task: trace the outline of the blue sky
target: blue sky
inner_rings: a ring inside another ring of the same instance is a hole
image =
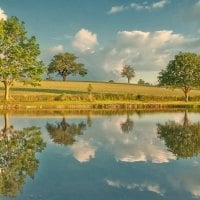
[[[119,75],[123,65],[130,64],[135,68],[136,76],[133,80],[134,83],[140,78],[152,83],[156,83],[158,72],[165,67],[171,58],[180,51],[190,51],[199,53],[200,49],[200,0],[100,0],[9,0],[0,0],[0,17],[16,16],[21,20],[25,22],[26,29],[29,35],[35,35],[40,46],[41,50],[41,59],[48,65],[50,60],[55,54],[66,51],[74,53],[79,57],[79,61],[84,63],[89,72],[85,79],[103,81],[113,80],[121,82],[127,81]]]

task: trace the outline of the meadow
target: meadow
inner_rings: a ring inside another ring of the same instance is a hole
[[[200,90],[195,89],[190,92],[190,102],[186,104],[184,101],[183,93],[181,89],[174,89],[174,90],[161,87],[151,86],[141,86],[134,84],[121,83],[99,82],[95,82],[65,81],[67,82],[59,81],[42,81],[40,86],[37,87],[33,87],[29,85],[24,85],[21,83],[16,83],[11,87],[10,94],[11,98],[9,106],[12,108],[17,108],[21,106],[27,108],[47,108],[47,109],[56,107],[60,109],[65,108],[79,108],[79,105],[87,109],[94,108],[100,109],[104,108],[119,109],[129,108],[133,109],[137,108],[147,108],[166,107],[166,105],[173,107],[175,104],[175,107],[181,107],[186,105],[190,107],[193,106],[199,107],[200,95]],[[4,93],[4,89],[3,85],[0,85],[0,98],[3,106],[8,105],[8,103],[3,101]],[[88,92],[88,88],[89,84],[92,86],[91,95]],[[125,104],[129,104],[128,108]]]

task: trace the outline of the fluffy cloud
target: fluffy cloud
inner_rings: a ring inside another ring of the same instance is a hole
[[[130,3],[132,4],[125,6],[126,5],[116,6],[111,7],[111,8],[108,13],[109,14],[113,14],[121,12],[127,10],[131,9],[140,10],[150,10],[163,8],[167,3],[170,3],[166,0],[160,0],[162,1],[154,2],[151,4],[149,4],[149,3],[145,1],[141,3]]]
[[[75,36],[72,44],[74,48],[82,52],[88,51],[92,51],[95,46],[96,45],[98,44],[97,37],[98,36],[94,33],[90,32],[90,31],[85,29],[81,29],[81,30],[77,32]]]
[[[6,20],[7,19],[7,15],[3,12],[5,11],[0,8],[0,21],[1,19]]]
[[[62,45],[59,45],[55,46],[51,48],[50,49],[51,52],[55,54],[62,53],[64,52],[64,46]]]

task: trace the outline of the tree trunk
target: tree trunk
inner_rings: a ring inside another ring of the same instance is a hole
[[[9,127],[9,120],[8,113],[5,113],[4,116],[4,130],[7,130]]]
[[[63,81],[66,81],[67,77],[66,75],[63,75]]]
[[[4,97],[4,98],[6,101],[9,100],[9,94],[10,84],[6,81],[4,81],[5,92]]]
[[[130,78],[128,78],[128,83],[130,83]]]
[[[189,95],[188,94],[191,89],[190,87],[186,87],[186,85],[183,89],[184,94],[185,98],[185,102],[188,102],[189,100]]]
[[[10,129],[9,124],[8,113],[5,113],[4,116],[4,125],[3,132],[3,136],[6,138],[9,131],[9,127]]]
[[[185,110],[183,123],[183,127],[188,127],[189,125],[188,112],[188,110]]]
[[[185,102],[188,102],[188,92],[185,92]]]

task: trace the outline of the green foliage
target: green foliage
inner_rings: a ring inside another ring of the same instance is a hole
[[[160,85],[167,86],[174,88],[181,88],[183,91],[185,95],[185,101],[188,101],[188,94],[194,86],[195,87],[199,87],[200,85],[200,56],[194,53],[186,52],[181,52],[177,55],[176,55],[174,59],[170,61],[165,70],[163,70],[159,73],[158,80],[160,84]]]
[[[53,142],[60,144],[69,145],[73,144],[75,141],[75,137],[78,135],[82,135],[84,130],[86,129],[86,124],[83,122],[82,122],[78,124],[74,123],[70,124],[67,122],[66,121],[64,117],[63,120],[60,122],[56,124],[53,124],[47,123],[46,127],[50,135],[50,136],[53,140]]]
[[[128,81],[129,84],[130,82],[130,80],[135,77],[135,72],[133,67],[129,65],[125,65],[122,70],[121,72],[121,76],[123,77],[127,77]]]
[[[48,74],[55,73],[56,73],[62,77],[64,82],[66,80],[67,76],[72,75],[70,74],[75,75],[79,74],[80,76],[84,76],[87,74],[87,70],[85,69],[84,64],[80,63],[77,63],[76,60],[78,57],[71,53],[69,53],[65,52],[67,53],[62,53],[55,55],[48,67]]]
[[[41,81],[41,75],[45,72],[42,61],[36,60],[40,53],[39,46],[36,42],[36,38],[33,36],[28,38],[25,30],[24,23],[19,21],[18,17],[11,17],[6,20],[1,20],[0,23],[0,81],[4,83],[5,91],[5,99],[9,99],[9,88],[13,85],[14,81],[19,81],[25,84],[30,84],[34,86],[38,85],[39,81]]]

